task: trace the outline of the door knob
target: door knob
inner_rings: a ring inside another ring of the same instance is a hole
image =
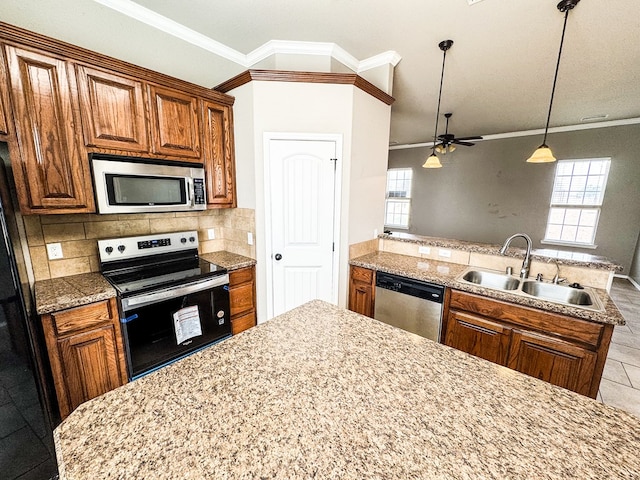
[[[274,257],[276,261],[280,261],[282,259],[282,255],[278,253],[274,255]]]

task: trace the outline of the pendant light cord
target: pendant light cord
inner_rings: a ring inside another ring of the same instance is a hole
[[[444,73],[445,68],[446,54],[447,50],[445,49],[443,52],[443,58],[441,74],[439,94],[436,117],[433,146],[432,149],[435,155],[435,150],[437,138],[437,133],[439,116],[441,99],[442,93]]]
[[[543,141],[543,145],[546,145],[546,142],[552,108],[556,86],[563,46],[565,34],[569,12],[572,8],[568,8],[565,12],[564,22],[563,27],[560,45],[554,78],[551,95],[548,113],[545,129],[545,132]]]

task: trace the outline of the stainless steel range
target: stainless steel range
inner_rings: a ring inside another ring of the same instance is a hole
[[[102,273],[117,291],[127,359],[129,379],[135,379],[176,360],[231,336],[228,283],[229,277],[226,269],[200,258],[198,254],[198,238],[196,230],[151,235],[100,240],[98,244]]]

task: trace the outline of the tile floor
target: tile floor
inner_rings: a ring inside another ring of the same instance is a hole
[[[44,480],[57,478],[57,468],[51,431],[46,426],[35,385],[33,374],[21,358],[11,351],[6,321],[0,308],[0,478],[7,480]]]
[[[628,280],[620,278],[615,278],[610,295],[623,315],[627,325],[615,327],[601,382],[598,398],[602,402],[625,410],[640,417],[640,291]]]

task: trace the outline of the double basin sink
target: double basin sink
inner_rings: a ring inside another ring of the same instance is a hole
[[[459,280],[487,288],[515,294],[522,294],[542,300],[592,310],[602,311],[603,307],[597,295],[588,288],[578,288],[529,279],[520,279],[515,276],[477,269],[469,269],[459,276]]]

